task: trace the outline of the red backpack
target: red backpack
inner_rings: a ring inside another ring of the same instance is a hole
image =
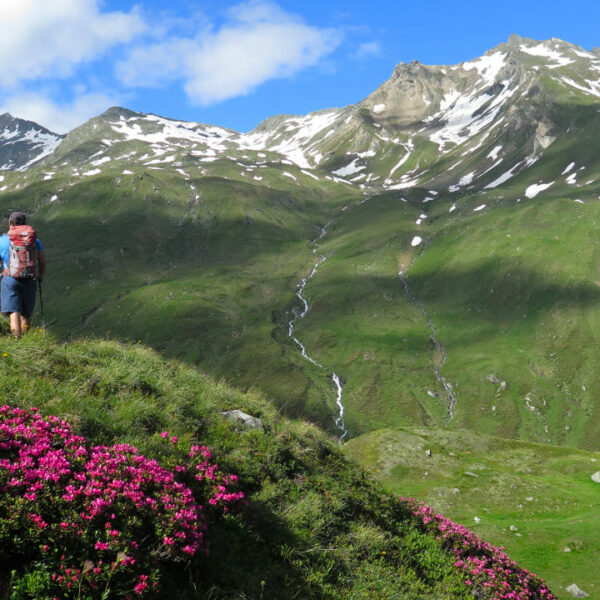
[[[16,278],[34,278],[38,276],[39,272],[37,238],[36,232],[30,225],[20,225],[11,227],[8,234],[10,240],[9,255],[7,263],[2,274]]]

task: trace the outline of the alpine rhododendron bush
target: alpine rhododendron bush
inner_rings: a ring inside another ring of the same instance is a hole
[[[239,503],[244,494],[231,490],[238,478],[220,472],[207,447],[193,445],[183,452],[176,437],[164,432],[159,435],[166,447],[163,464],[142,455],[130,444],[88,447],[84,438],[74,434],[66,422],[54,416],[42,417],[36,409],[27,410],[3,405],[0,409],[0,563],[11,572],[12,598],[131,598],[159,596],[165,570],[188,566],[206,552],[207,512],[226,514],[232,504]]]

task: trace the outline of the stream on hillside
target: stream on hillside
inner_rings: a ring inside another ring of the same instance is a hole
[[[321,228],[320,235],[312,242],[314,254],[319,256],[312,270],[307,277],[302,279],[299,285],[295,296],[300,300],[303,306],[303,311],[299,314],[297,314],[289,321],[288,332],[289,337],[297,344],[301,351],[303,357],[317,367],[321,369],[327,370],[324,366],[319,363],[308,354],[305,347],[299,339],[295,337],[294,332],[296,321],[303,319],[310,310],[310,306],[304,294],[306,286],[309,280],[313,278],[319,266],[327,260],[327,257],[323,255],[318,255],[318,244],[327,233],[327,228],[331,222]],[[344,406],[342,402],[343,387],[339,377],[335,372],[331,372],[331,376],[336,388],[336,404],[339,410],[339,414],[335,420],[336,427],[340,430],[341,434],[338,440],[340,443],[347,435],[347,430],[345,426],[344,415]]]
[[[451,383],[442,375],[441,371],[447,360],[447,353],[445,348],[439,341],[434,323],[422,302],[412,293],[407,280],[406,273],[414,263],[427,249],[432,238],[430,235],[424,242],[421,252],[416,253],[407,269],[397,274],[403,286],[406,295],[422,314],[425,320],[430,333],[430,338],[441,358],[438,364],[434,366],[434,376],[443,389],[447,398],[448,419],[446,425],[453,419],[456,400]],[[288,335],[299,348],[303,357],[317,367],[324,370],[329,370],[309,355],[304,345],[294,334],[296,322],[304,318],[310,310],[310,305],[304,294],[307,284],[315,275],[319,266],[326,261],[327,257],[318,253],[318,245],[327,233],[327,228],[331,225],[331,221],[322,227],[319,236],[312,241],[313,253],[317,256],[317,260],[308,276],[301,280],[296,295],[304,307],[301,313],[295,313],[288,325]],[[338,441],[340,442],[347,436],[348,432],[345,426],[344,413],[344,406],[342,401],[343,387],[340,378],[335,372],[331,372],[331,378],[336,388],[336,404],[340,412],[334,422],[341,433]]]

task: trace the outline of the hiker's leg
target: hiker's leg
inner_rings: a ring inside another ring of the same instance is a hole
[[[21,315],[20,318],[21,330],[22,334],[26,333],[30,328],[31,324],[31,319],[32,318]]]
[[[22,311],[22,307],[19,290],[21,285],[18,280],[8,276],[3,276],[1,280],[0,295],[1,310],[5,315],[9,316],[10,326],[11,331],[15,337],[20,337],[22,333],[20,316]]]
[[[20,312],[11,312],[10,315],[10,327],[13,334],[15,338],[19,338],[22,336],[21,317]]]
[[[21,304],[22,308],[20,317],[22,334],[24,334],[30,329],[31,323],[31,318],[34,310],[37,290],[38,288],[36,279],[21,281]]]

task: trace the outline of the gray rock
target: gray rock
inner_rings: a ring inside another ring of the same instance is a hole
[[[490,374],[487,378],[488,381],[493,384],[496,385],[500,383],[500,381],[496,375],[494,374]]]
[[[572,584],[566,588],[566,591],[570,593],[573,597],[578,598],[583,598],[588,597],[588,594],[586,593],[574,583]]]
[[[432,455],[432,451],[429,449],[425,450],[426,456],[430,457]]]
[[[221,414],[227,419],[242,425],[245,427],[255,429],[264,429],[262,421],[258,418],[250,415],[238,409],[224,412]]]
[[[464,475],[475,478],[479,477],[479,475],[475,473],[468,471],[464,472]]]
[[[600,483],[600,471],[598,471],[591,475],[591,479],[595,482],[596,482]]]

